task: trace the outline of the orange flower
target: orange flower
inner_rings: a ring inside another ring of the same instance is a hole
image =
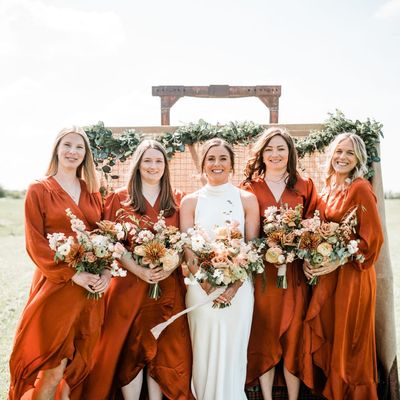
[[[97,222],[98,227],[100,228],[103,233],[108,234],[114,236],[117,234],[117,230],[115,229],[115,225],[113,222],[106,220],[102,220],[104,221]]]
[[[288,225],[288,226],[295,227],[296,225],[296,223],[295,222],[298,216],[296,210],[291,209],[287,209],[282,216],[282,222]]]
[[[70,266],[74,268],[76,267],[76,266],[82,258],[85,252],[83,246],[78,243],[73,243],[71,246],[70,251],[66,257],[65,258],[65,262]]]
[[[149,260],[153,264],[158,264],[160,258],[164,257],[166,253],[166,249],[163,243],[157,240],[152,240],[142,245],[144,246],[145,258]]]
[[[300,239],[299,246],[300,249],[309,250],[315,250],[317,247],[321,240],[321,239],[319,235],[315,233],[306,231],[302,235]]]
[[[281,230],[277,230],[272,232],[267,236],[266,241],[268,246],[271,247],[275,247],[279,245],[280,245],[281,242],[283,237],[284,237],[284,232]]]

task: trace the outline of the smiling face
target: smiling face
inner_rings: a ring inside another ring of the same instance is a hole
[[[266,167],[266,171],[286,171],[288,162],[289,153],[289,149],[287,144],[283,137],[279,135],[274,135],[271,139],[265,148],[263,152],[263,161]]]
[[[82,136],[76,133],[69,133],[64,136],[60,141],[57,148],[58,168],[66,170],[76,169],[80,166],[83,161],[85,157],[86,152],[84,138],[83,140]]]
[[[214,146],[209,149],[205,157],[203,167],[203,171],[207,176],[208,182],[212,185],[218,185],[223,184],[228,182],[230,172],[232,171],[232,164],[230,154],[228,150],[222,145],[217,145],[219,146]]]
[[[158,184],[163,176],[165,169],[165,160],[163,154],[158,150],[150,148],[144,152],[140,162],[140,166],[139,169],[142,181],[152,185]]]
[[[331,162],[334,170],[336,174],[344,178],[349,177],[354,168],[357,166],[358,161],[354,150],[354,146],[352,141],[350,138],[346,138],[339,143],[336,148],[333,154]]]

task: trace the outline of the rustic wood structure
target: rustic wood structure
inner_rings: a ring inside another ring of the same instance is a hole
[[[152,86],[152,96],[159,96],[161,99],[161,125],[170,125],[170,108],[182,97],[221,98],[258,97],[269,110],[269,123],[278,123],[279,111],[279,98],[281,94],[281,86],[240,86],[218,85],[212,85],[208,86]]]

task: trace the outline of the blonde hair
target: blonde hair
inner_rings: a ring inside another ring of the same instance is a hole
[[[124,204],[127,205],[131,205],[134,211],[144,215],[146,211],[146,201],[142,191],[142,181],[140,171],[140,166],[144,153],[149,149],[154,149],[162,153],[164,159],[165,169],[160,181],[160,210],[163,210],[166,217],[173,215],[178,208],[174,198],[173,191],[171,186],[169,166],[166,152],[163,146],[155,140],[149,139],[145,139],[137,147],[133,155],[130,175],[127,187],[128,197]]]
[[[85,155],[84,159],[77,169],[76,174],[77,177],[85,181],[88,191],[91,193],[95,192],[99,190],[99,184],[89,140],[85,131],[81,127],[73,125],[73,126],[63,128],[56,137],[54,142],[50,162],[46,172],[46,176],[53,176],[57,173],[59,160],[57,155],[58,147],[61,141],[67,134],[74,133],[79,135],[83,138],[85,147]]]
[[[367,163],[367,159],[368,157],[365,144],[361,137],[355,133],[349,132],[345,132],[338,135],[331,143],[328,148],[327,155],[329,156],[327,157],[326,174],[327,174],[326,181],[327,186],[335,173],[334,169],[332,165],[332,159],[334,155],[336,149],[339,144],[346,139],[350,139],[353,145],[354,151],[357,161],[355,168],[350,172],[349,178],[353,180],[357,178],[362,177],[368,172]]]

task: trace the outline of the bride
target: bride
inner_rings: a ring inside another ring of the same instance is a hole
[[[188,314],[193,353],[192,391],[197,400],[212,400],[219,399],[246,400],[244,388],[246,375],[247,349],[252,319],[254,298],[252,281],[248,278],[243,284],[239,281],[217,290],[220,292],[215,303],[230,303],[230,306],[223,308],[213,308],[211,302],[199,307]],[[212,235],[212,228],[217,225],[224,225],[226,220],[237,221],[246,240],[252,239],[259,234],[259,207],[255,196],[232,185],[229,181],[229,177],[234,167],[234,153],[230,145],[223,140],[216,138],[208,141],[203,145],[201,164],[202,172],[206,174],[208,183],[198,191],[185,197],[182,201],[180,211],[181,230],[186,231],[196,224]],[[186,256],[191,274],[191,283],[187,288],[186,303],[189,307],[204,301],[215,289],[207,282],[197,283],[193,277],[197,270],[194,253],[187,251]]]

